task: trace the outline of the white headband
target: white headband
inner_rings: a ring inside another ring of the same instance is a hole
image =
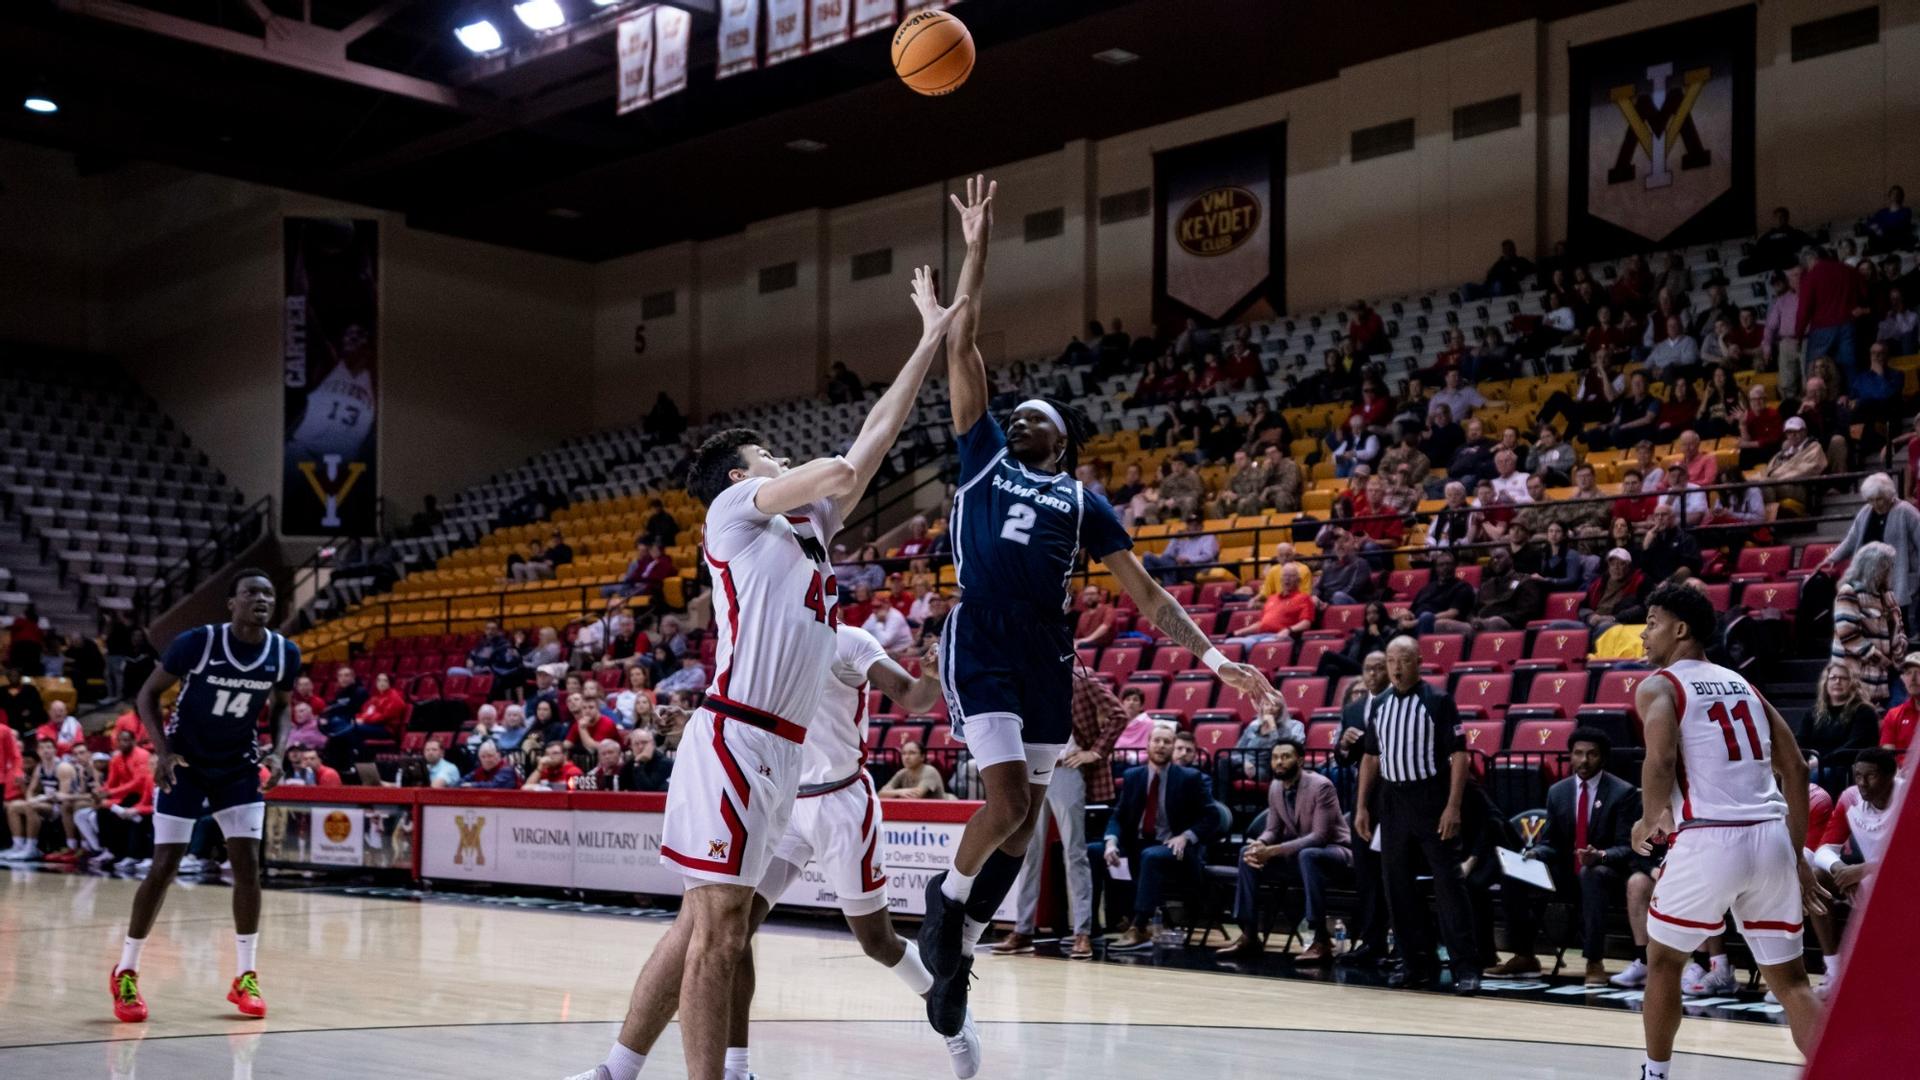
[[[1061,433],[1063,437],[1070,437],[1070,430],[1061,415],[1053,405],[1041,399],[1029,399],[1014,407],[1016,412],[1022,409],[1030,409],[1040,412],[1049,419]]]

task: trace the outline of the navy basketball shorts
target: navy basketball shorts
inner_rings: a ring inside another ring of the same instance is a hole
[[[982,768],[1008,760],[1027,759],[1035,771],[1032,782],[1044,785],[1050,778],[1054,758],[1071,738],[1072,671],[1076,659],[1071,633],[1062,616],[1024,605],[1004,605],[972,599],[956,604],[947,617],[940,640],[941,678],[954,730]],[[1018,729],[1017,745],[989,747],[990,731]]]
[[[260,787],[259,765],[245,762],[213,765],[183,761],[176,763],[171,791],[156,791],[154,823],[156,844],[188,843],[196,819],[211,813],[228,839],[260,839],[264,817],[264,797]]]

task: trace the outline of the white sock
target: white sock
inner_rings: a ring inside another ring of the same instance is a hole
[[[931,974],[925,966],[918,951],[916,941],[909,939],[905,941],[904,953],[891,969],[915,996],[924,996],[932,987],[934,980]]]
[[[963,904],[969,899],[975,879],[974,875],[963,874],[955,867],[949,869],[942,885],[942,894],[947,898]]]
[[[969,916],[963,920],[962,949],[963,954],[972,952],[977,946],[989,924],[987,922],[977,921]]]
[[[1668,1072],[1671,1062],[1667,1061],[1657,1062],[1649,1057],[1644,1062],[1642,1080],[1668,1080]]]
[[[256,963],[256,956],[259,933],[243,935],[236,934],[235,938],[238,975],[257,970]]]
[[[724,1080],[750,1080],[749,1059],[749,1047],[730,1047],[725,1050],[724,1069]]]
[[[637,1080],[646,1060],[646,1055],[630,1050],[616,1040],[612,1045],[608,1054],[602,1065],[609,1073],[611,1080]]]
[[[138,971],[141,953],[145,943],[145,939],[126,937],[123,942],[123,949],[117,971]]]

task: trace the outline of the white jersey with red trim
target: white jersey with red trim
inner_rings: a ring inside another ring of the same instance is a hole
[[[1905,784],[1896,776],[1894,793],[1885,808],[1876,808],[1863,797],[1858,786],[1851,786],[1843,792],[1827,824],[1821,845],[1835,847],[1843,856],[1851,843],[1864,861],[1877,862],[1883,857],[1890,841]]]
[[[868,704],[868,674],[873,664],[888,657],[874,637],[861,628],[843,624],[836,629],[835,653],[830,668],[830,677],[823,681],[819,707],[803,748],[802,787],[844,780],[863,767],[865,759],[865,742],[869,726]]]
[[[762,513],[753,499],[768,478],[753,477],[734,484],[714,500],[706,515],[704,554],[714,577],[716,668],[707,696],[721,706],[741,706],[806,729],[816,718],[825,677],[835,654],[838,588],[827,553],[841,522],[831,500],[822,500],[782,515]]]
[[[1771,727],[1763,699],[1739,673],[1705,661],[1683,659],[1657,672],[1675,687],[1679,762],[1677,789],[1673,797],[1674,818],[1678,828],[1711,823],[1741,823],[1785,819],[1786,802],[1778,786],[1772,764]]]

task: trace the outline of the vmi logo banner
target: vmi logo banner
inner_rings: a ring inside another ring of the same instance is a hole
[[[1571,55],[1572,84],[1569,243],[1587,257],[1601,257],[1649,243],[1676,245],[1750,234],[1753,229],[1753,112],[1754,12],[1746,7],[1574,49]]]
[[[1278,312],[1283,299],[1284,248],[1280,207],[1285,175],[1285,125],[1276,125],[1156,154],[1155,314],[1160,325],[1180,325],[1189,317],[1210,321],[1231,319],[1266,310]]]
[[[284,273],[282,365],[285,423],[281,500],[283,533],[308,536],[371,535],[377,530],[376,430],[378,353],[377,222],[370,220],[287,218],[284,223]]]

